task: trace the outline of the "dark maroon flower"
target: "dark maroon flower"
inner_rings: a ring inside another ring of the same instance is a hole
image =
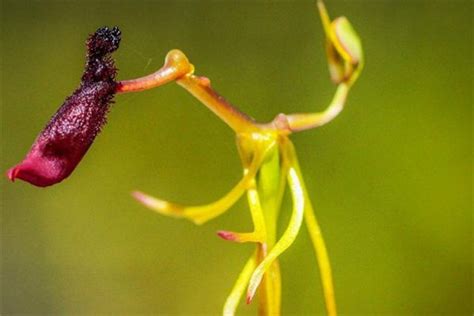
[[[87,60],[79,88],[69,96],[37,138],[24,160],[19,164],[8,171],[8,178],[13,181],[18,178],[37,186],[45,187],[59,182],[68,177],[75,168],[89,148],[106,121],[106,117],[115,94],[117,84],[115,78],[117,71],[110,54],[118,49],[121,37],[121,31],[116,27],[111,29],[104,27],[98,29],[94,34],[90,35],[86,43],[87,49]]]

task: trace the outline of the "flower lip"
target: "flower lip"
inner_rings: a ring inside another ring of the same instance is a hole
[[[21,179],[37,186],[43,187],[52,185],[61,181],[68,177],[76,167],[91,145],[106,121],[106,116],[113,101],[117,85],[115,78],[117,70],[110,54],[118,48],[121,34],[118,28],[111,28],[104,27],[98,29],[94,34],[90,35],[86,43],[87,51],[87,60],[80,86],[65,101],[38,137],[23,161],[8,171],[7,175],[10,180]]]
[[[7,171],[7,176],[13,183],[18,176],[18,174],[20,171],[19,165],[16,166],[11,168]]]
[[[11,169],[6,173],[11,181],[15,181],[15,179],[21,179],[39,187],[44,187],[49,186],[61,181],[66,177],[55,174],[55,169],[49,169],[45,168],[40,164],[32,162],[26,160]]]
[[[71,148],[67,151],[61,149],[55,140],[46,138],[42,135],[40,135],[25,159],[19,164],[8,170],[7,175],[10,180],[20,179],[40,187],[44,187],[52,185],[61,181],[68,177],[75,168],[87,150],[81,146],[76,146],[76,148]]]

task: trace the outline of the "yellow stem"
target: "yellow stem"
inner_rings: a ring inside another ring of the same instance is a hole
[[[247,294],[247,302],[251,301],[261,281],[263,276],[275,259],[285,251],[294,241],[299,231],[302,222],[304,210],[304,197],[298,176],[294,168],[290,167],[288,174],[288,181],[292,193],[293,203],[293,207],[294,209],[287,228],[279,240],[264,259],[255,270],[249,283]]]
[[[220,215],[229,209],[243,194],[251,184],[269,148],[270,147],[263,147],[261,151],[257,151],[249,167],[245,169],[243,178],[239,182],[228,194],[216,201],[209,204],[196,206],[184,206],[159,199],[138,191],[133,192],[133,196],[141,203],[153,210],[163,215],[181,218],[186,218],[197,224],[202,224],[211,219]]]
[[[142,91],[157,87],[165,84],[194,71],[194,66],[190,64],[186,56],[180,50],[174,49],[167,54],[163,67],[154,73],[140,78],[128,80],[124,80],[117,83],[117,93],[124,93]]]
[[[304,217],[313,245],[317,257],[324,296],[325,298],[326,308],[328,316],[335,316],[337,315],[335,298],[331,267],[327,250],[321,231],[310,200],[307,191],[294,148],[292,143],[288,141],[286,144],[292,160],[292,164],[294,167],[300,181],[304,196],[305,204]]]
[[[256,264],[256,253],[254,253],[249,259],[245,265],[231,291],[224,305],[223,312],[223,316],[232,316],[234,315],[240,300],[244,292],[249,280],[252,273],[255,268]]]
[[[257,126],[253,119],[252,119],[232,105],[214,90],[211,87],[209,78],[200,77],[193,75],[187,75],[177,80],[177,83],[184,88],[200,101],[226,123],[236,132],[257,131]]]
[[[326,308],[328,316],[336,316],[337,314],[334,290],[331,267],[327,249],[316,217],[315,216],[314,211],[308,199],[305,211],[305,221],[316,253],[319,267],[321,280],[326,304]]]
[[[329,106],[323,112],[313,113],[299,113],[286,115],[287,120],[289,127],[291,131],[300,131],[314,128],[325,124],[329,122],[335,118],[343,109],[347,98],[348,93],[350,89],[349,85],[345,83],[339,84],[335,94]]]

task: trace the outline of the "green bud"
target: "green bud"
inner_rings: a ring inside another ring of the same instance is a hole
[[[344,82],[351,84],[356,80],[363,66],[363,54],[362,45],[360,39],[347,18],[343,17],[336,18],[335,20],[331,21],[324,5],[322,1],[318,1],[318,7],[325,33],[327,38],[326,43],[326,50],[331,80],[337,84]]]

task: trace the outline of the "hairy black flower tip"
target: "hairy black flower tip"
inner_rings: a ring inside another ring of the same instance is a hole
[[[112,53],[114,51],[118,49],[121,38],[121,31],[116,26],[111,29],[107,27],[101,27],[97,31],[88,38],[87,43],[88,55],[91,56],[97,55],[102,56],[108,53]]]
[[[121,32],[116,26],[111,29],[107,27],[103,27],[98,29],[95,33],[90,35],[86,42],[87,54],[86,58],[87,58],[85,70],[82,79],[83,83],[90,82],[108,80],[114,81],[116,73],[116,69],[113,61],[110,56],[111,53],[118,49],[121,38]]]
[[[117,84],[115,80],[117,70],[110,54],[119,48],[121,31],[116,27],[111,28],[102,27],[89,37],[86,43],[87,50],[86,63],[80,86],[69,96],[37,138],[25,159],[18,165],[8,170],[8,177],[12,180],[19,178],[37,186],[49,186],[61,181],[70,175],[85,154],[106,121],[106,116],[113,101]]]

